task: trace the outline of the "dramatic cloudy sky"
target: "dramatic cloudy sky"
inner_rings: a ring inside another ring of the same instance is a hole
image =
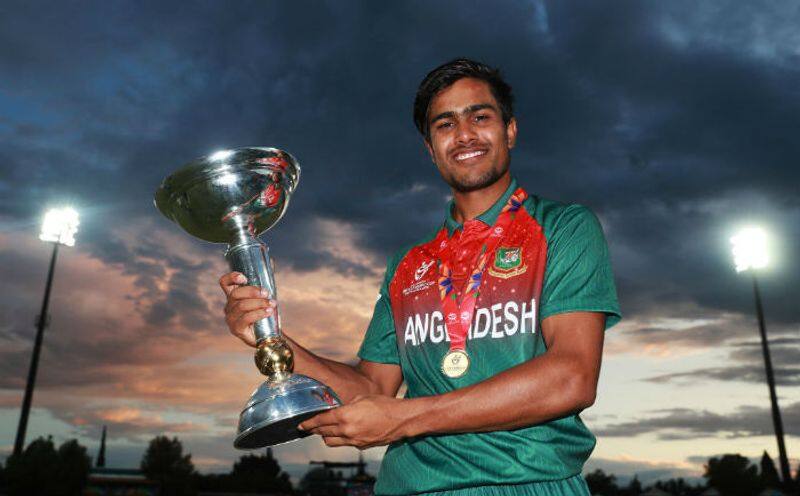
[[[95,454],[102,424],[109,425],[109,464],[136,467],[147,440],[160,433],[180,436],[200,470],[227,470],[239,454],[230,447],[238,410],[259,380],[248,349],[226,334],[217,279],[225,270],[221,247],[199,243],[159,216],[152,204],[152,194],[164,176],[190,159],[224,147],[272,144],[294,153],[303,165],[303,178],[283,221],[265,237],[275,258],[285,331],[317,352],[352,361],[369,317],[386,256],[441,222],[448,193],[424,151],[410,116],[416,84],[432,67],[460,55],[501,67],[516,92],[520,135],[511,166],[523,186],[542,196],[589,205],[600,216],[609,242],[625,320],[608,334],[598,402],[583,415],[599,440],[587,469],[604,468],[624,477],[700,476],[706,458],[731,451],[753,457],[776,452],[749,281],[732,270],[728,238],[739,224],[760,223],[771,231],[773,265],[761,278],[789,453],[796,468],[800,451],[800,323],[796,291],[800,286],[800,139],[800,8],[792,1],[457,2],[3,2],[0,6],[0,341],[0,460],[12,449],[50,247],[36,239],[43,209],[68,202],[82,213],[77,247],[61,250],[28,438],[52,433],[58,442],[76,436]],[[295,476],[303,473],[310,459],[354,460],[355,450],[329,450],[313,439],[276,449],[280,461]],[[383,451],[378,449],[366,452],[374,471]]]

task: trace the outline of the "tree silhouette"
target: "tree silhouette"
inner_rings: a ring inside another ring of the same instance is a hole
[[[8,489],[10,495],[37,494],[46,494],[52,487],[52,480],[49,476],[50,468],[56,466],[58,462],[58,456],[51,435],[47,439],[40,437],[31,442],[23,452],[19,455],[12,454],[7,460],[7,467]]]
[[[277,461],[272,455],[272,451],[268,450],[266,455],[243,455],[234,465],[230,477],[230,490],[245,492],[291,492],[292,488],[287,474],[283,473]]]
[[[86,452],[86,448],[82,446],[74,439],[63,443],[57,451],[51,437],[45,438],[40,437],[30,443],[26,449],[19,455],[12,455],[8,458],[5,473],[6,482],[9,496],[22,495],[42,495],[65,496],[80,495],[85,484],[90,466],[90,460]]]
[[[629,483],[627,487],[620,492],[626,496],[640,496],[643,491],[642,483],[638,480],[638,476],[635,475],[633,479]]]
[[[704,489],[701,485],[695,486],[689,484],[682,478],[677,478],[675,479],[670,479],[663,481],[657,481],[654,486],[659,489],[667,492],[675,496],[693,496],[701,494]]]
[[[605,496],[617,496],[619,493],[619,489],[616,483],[616,477],[613,475],[607,474],[599,468],[594,471],[584,476],[585,480],[590,490],[591,494]]]
[[[798,488],[800,488],[800,462],[795,473],[795,486]]]
[[[760,462],[760,476],[759,476],[762,487],[767,488],[777,488],[781,487],[781,484],[779,476],[773,461],[765,449]]]
[[[300,480],[300,491],[305,494],[314,495],[341,496],[345,496],[346,492],[344,487],[336,477],[336,472],[323,466],[311,468]]]
[[[721,492],[722,496],[751,496],[758,493],[760,482],[756,466],[751,464],[748,459],[738,454],[727,454],[719,458],[710,458],[705,468],[704,477],[708,480],[708,484]]]
[[[256,493],[267,493],[272,494],[281,493],[292,494],[293,490],[288,474],[282,471],[277,461],[272,454],[272,450],[268,449],[266,455],[244,455],[233,465],[233,469],[230,473],[220,474],[195,474],[193,477],[195,489],[199,491],[218,492]]]
[[[171,440],[165,436],[158,436],[151,440],[141,462],[141,470],[148,478],[158,481],[161,485],[161,495],[166,496],[181,496],[185,494],[189,494],[194,467],[192,463],[190,454],[183,455],[182,443],[175,437]]]
[[[87,453],[87,449],[79,444],[77,440],[73,439],[66,442],[61,445],[58,450],[59,465],[57,466],[54,474],[59,483],[58,491],[51,494],[64,495],[80,494],[85,485],[91,465],[91,459]]]

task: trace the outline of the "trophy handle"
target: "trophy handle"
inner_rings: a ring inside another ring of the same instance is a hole
[[[267,290],[270,294],[270,298],[277,301],[277,294],[269,251],[266,245],[255,237],[247,236],[250,238],[229,246],[225,256],[229,263],[231,270],[239,272],[245,275],[249,285],[260,287]],[[263,341],[276,338],[281,338],[280,321],[277,306],[272,315],[254,323],[254,333],[257,344],[261,344]]]

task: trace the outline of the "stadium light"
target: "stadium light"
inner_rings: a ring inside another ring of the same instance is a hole
[[[47,279],[44,297],[40,313],[37,319],[37,329],[21,411],[14,447],[13,454],[17,456],[21,455],[24,444],[27,426],[35,383],[44,330],[48,323],[47,313],[59,245],[75,246],[75,237],[79,223],[79,217],[77,211],[70,207],[50,209],[46,214],[39,237],[43,241],[53,243],[53,247]]]
[[[765,231],[758,227],[748,227],[742,229],[735,235],[730,238],[734,260],[737,272],[740,272],[752,269],[761,269],[766,267],[769,263],[769,259],[767,247],[767,236]]]
[[[792,480],[784,439],[783,425],[777,398],[774,376],[766,331],[764,313],[757,276],[758,269],[762,269],[768,266],[769,262],[768,247],[768,237],[765,231],[758,227],[746,227],[730,238],[736,271],[740,273],[746,271],[751,274],[762,348],[771,403],[773,425],[777,440],[782,477],[784,484],[788,487]]]

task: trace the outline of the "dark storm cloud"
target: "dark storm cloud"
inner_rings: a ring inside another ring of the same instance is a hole
[[[427,166],[428,175],[408,174],[409,169],[420,169],[421,147],[407,125],[407,99],[388,100],[397,108],[375,113],[375,101],[387,101],[386,95],[412,95],[414,78],[403,80],[392,74],[392,66],[361,46],[360,37],[376,37],[393,44],[387,32],[394,19],[371,12],[341,11],[333,5],[317,4],[313,13],[321,19],[337,19],[342,22],[320,22],[312,35],[307,31],[305,9],[281,4],[266,10],[254,3],[230,6],[203,4],[190,21],[181,9],[154,6],[133,10],[117,3],[88,10],[43,19],[22,15],[7,31],[31,60],[41,60],[39,64],[23,63],[16,68],[17,57],[6,58],[8,73],[19,75],[6,83],[9,94],[31,105],[31,96],[46,95],[40,114],[44,124],[10,127],[2,163],[10,165],[4,182],[26,189],[26,202],[8,198],[4,209],[8,215],[21,215],[46,198],[59,197],[65,183],[69,185],[70,195],[99,206],[82,234],[88,248],[107,261],[130,257],[115,244],[103,242],[103,229],[120,217],[157,216],[149,199],[161,178],[180,164],[217,147],[276,142],[299,155],[305,168],[304,179],[285,223],[296,223],[284,237],[277,228],[273,243],[301,268],[313,269],[328,262],[351,271],[315,250],[310,235],[314,215],[354,222],[363,228],[366,248],[397,246],[398,232],[407,240],[416,238],[420,229],[394,228],[397,220],[385,217],[385,204],[403,210],[403,199],[395,197],[418,181],[433,182],[433,167]],[[20,43],[36,32],[73,41],[73,61],[64,62],[59,46]],[[417,197],[406,198],[424,211],[434,204],[439,218],[440,195]],[[424,217],[406,222],[430,227]],[[65,180],[56,185],[45,178],[58,176]],[[62,82],[56,89],[46,82],[56,78]],[[181,25],[178,29],[159,30],[159,26]],[[20,134],[36,133],[36,138],[20,139]],[[414,14],[400,7],[401,18]],[[35,178],[23,172],[36,167]],[[349,56],[331,56],[332,51]]]
[[[762,349],[760,341],[749,341],[730,344],[730,351],[727,362],[731,365],[724,367],[710,367],[681,372],[664,374],[643,379],[653,383],[665,383],[673,381],[683,384],[694,384],[699,380],[708,380],[746,382],[762,384],[765,382],[765,369]],[[796,364],[800,363],[800,339],[794,338],[782,338],[770,340],[770,355],[776,382],[780,386],[800,386],[800,368]]]
[[[606,156],[580,154],[587,165],[598,158],[611,163],[595,164],[615,185],[620,194],[610,197],[595,189],[595,197],[622,206],[640,205],[643,197],[675,206],[688,199],[707,199],[710,194],[750,187],[767,190],[796,205],[798,200],[787,180],[795,175],[787,158],[800,147],[791,137],[798,124],[797,113],[799,103],[790,80],[796,82],[800,74],[781,59],[754,57],[750,50],[757,40],[712,44],[703,42],[710,31],[724,38],[739,30],[739,25],[726,23],[724,16],[709,21],[710,26],[698,26],[694,19],[705,7],[682,2],[618,2],[574,8],[570,3],[550,3],[549,20],[559,49],[582,82],[588,100],[611,102],[603,124],[611,125],[594,129],[595,134],[604,130],[609,141],[596,150]],[[777,29],[790,19],[797,19],[798,13],[790,3],[771,2],[760,9],[767,19],[753,17],[751,23],[770,22]],[[734,3],[718,2],[715,12],[727,12]],[[682,36],[686,42],[675,41]]]
[[[685,372],[665,374],[644,379],[649,382],[662,383],[677,381],[683,384],[697,384],[697,380],[713,380],[758,383],[765,383],[765,374],[763,365],[755,365],[724,367],[703,368]],[[800,367],[783,367],[775,370],[775,380],[777,385],[784,386],[800,386]]]
[[[791,157],[798,155],[798,142],[792,138],[798,126],[798,99],[794,88],[800,73],[782,60],[753,57],[744,46],[696,43],[703,34],[688,31],[689,44],[678,44],[666,37],[664,24],[681,10],[687,15],[677,15],[679,28],[687,29],[683,19],[690,16],[686,4],[670,3],[654,9],[650,3],[596,5],[594,12],[583,8],[578,15],[562,5],[563,17],[550,11],[551,26],[564,19],[563,45],[593,91],[617,102],[615,115],[604,128],[614,130],[597,153],[574,158],[574,163],[589,168],[593,159],[612,189],[592,188],[589,202],[600,206],[611,228],[611,242],[646,258],[637,271],[623,259],[617,264],[623,295],[642,295],[629,301],[634,312],[653,306],[654,296],[669,305],[670,300],[691,300],[711,309],[750,310],[746,285],[737,284],[730,268],[726,231],[740,217],[771,219],[789,245],[797,245],[797,216],[796,173]],[[772,317],[797,322],[788,289],[798,284],[797,264],[789,260],[771,300]],[[770,22],[781,25],[778,11]],[[786,11],[790,18],[798,16],[796,10]],[[607,26],[615,18],[613,31]],[[763,10],[774,12],[775,6]]]
[[[673,440],[694,439],[704,437],[722,437],[733,438],[757,436],[774,436],[774,429],[769,408],[743,406],[732,413],[720,414],[706,410],[700,411],[680,408],[658,411],[659,415],[608,425],[594,429],[593,432],[600,437],[629,437],[652,433],[662,440]],[[781,406],[782,416],[786,434],[790,436],[800,436],[800,402]]]
[[[645,345],[667,345],[675,347],[698,348],[703,348],[720,345],[737,336],[731,332],[731,328],[716,324],[694,326],[682,329],[666,329],[662,327],[643,327],[624,332],[630,343]]]

